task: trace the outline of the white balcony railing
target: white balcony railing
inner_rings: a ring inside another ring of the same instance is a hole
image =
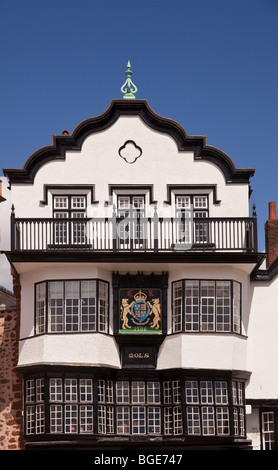
[[[155,252],[177,250],[181,251],[193,250],[257,252],[257,238],[256,217],[248,218],[199,218],[190,220],[178,218],[127,218],[57,219],[52,218],[46,219],[15,218],[13,213],[11,220],[11,250],[37,250],[41,251],[54,250],[69,250],[118,251],[150,251]]]

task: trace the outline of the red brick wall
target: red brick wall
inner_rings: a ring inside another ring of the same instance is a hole
[[[16,369],[18,361],[18,347],[20,320],[20,286],[18,278],[14,274],[14,291],[17,301],[17,306],[16,310],[8,311],[0,311],[0,450],[24,450],[22,408],[23,410],[22,389],[22,380],[21,375]]]
[[[266,267],[269,267],[272,263],[274,261],[278,258],[278,220],[276,217],[276,204],[272,201],[269,205],[269,218],[265,224],[265,238],[266,260]]]

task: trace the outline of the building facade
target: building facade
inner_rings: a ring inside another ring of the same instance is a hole
[[[265,269],[260,268],[264,255],[257,250],[256,214],[249,215],[250,179],[255,169],[238,169],[224,152],[207,145],[204,137],[188,135],[178,123],[160,116],[153,111],[147,101],[124,97],[113,101],[102,115],[82,121],[70,135],[67,131],[54,138],[51,146],[41,148],[28,159],[22,169],[5,169],[4,173],[10,180],[12,202],[11,229],[11,248],[6,254],[20,288],[19,304],[20,326],[19,338],[14,344],[18,351],[17,369],[22,381],[22,437],[25,449],[143,449],[148,450],[201,449],[273,449],[277,447],[278,360],[276,335],[278,324],[275,308],[277,293],[277,254]]]

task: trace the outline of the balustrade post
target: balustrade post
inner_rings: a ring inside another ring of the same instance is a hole
[[[11,236],[11,250],[15,250],[15,208],[13,204],[12,203],[11,212],[10,220]]]
[[[116,208],[114,204],[113,208],[112,219],[112,233],[113,241],[112,239],[113,252],[116,252],[117,250],[117,221]]]
[[[154,228],[153,226],[154,232],[154,251],[157,252],[158,252],[158,218],[157,209],[157,205],[155,205],[154,210],[154,215],[153,220]]]
[[[252,247],[254,252],[257,253],[258,251],[257,228],[257,220],[256,207],[254,203],[253,206],[253,214],[252,212],[253,220],[253,236],[254,238],[253,247]]]

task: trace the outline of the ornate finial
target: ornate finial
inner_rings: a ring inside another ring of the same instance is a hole
[[[253,204],[253,211],[252,216],[255,217],[257,216],[256,211],[256,207],[254,202]]]
[[[123,99],[135,99],[135,94],[136,94],[138,90],[134,83],[133,83],[131,79],[132,74],[130,62],[129,60],[127,64],[127,69],[125,73],[127,78],[125,82],[121,88],[121,92],[124,94]]]

